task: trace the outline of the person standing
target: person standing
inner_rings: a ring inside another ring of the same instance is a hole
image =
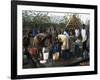
[[[68,38],[63,34],[59,34],[58,37],[58,41],[61,45],[61,58],[62,60],[66,60],[70,58],[69,49],[69,38]]]
[[[67,40],[67,45],[66,43],[67,47],[69,47],[70,40],[69,42],[70,39],[69,32],[67,28],[65,28],[65,30],[63,34],[65,35]]]
[[[71,38],[69,36],[68,29],[66,27],[65,30],[63,34],[68,38]]]
[[[75,46],[75,57],[80,57],[81,56],[80,52],[82,52],[82,42],[80,38],[81,37],[77,37],[77,38],[74,44]]]
[[[87,50],[86,44],[87,40],[87,36],[85,26],[85,24],[83,24],[83,28],[81,30],[81,34],[82,38],[83,48],[82,53],[83,53]],[[82,54],[82,55],[83,55],[83,54]]]
[[[33,28],[32,33],[32,37],[35,37],[38,33],[38,32],[36,28]]]
[[[78,28],[76,28],[75,31],[75,37],[77,40],[77,36],[78,38],[80,33]]]
[[[69,41],[70,45],[70,52],[74,58],[75,55],[75,45],[74,47],[75,43],[75,38],[71,30],[70,32],[70,37]]]

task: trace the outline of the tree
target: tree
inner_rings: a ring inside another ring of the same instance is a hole
[[[47,12],[34,12],[34,15],[32,16],[34,16],[32,20],[32,24],[33,22],[34,26],[39,27],[43,24],[45,23],[49,23],[50,21],[50,17],[49,17]]]
[[[28,26],[30,26],[34,28],[35,26],[37,28],[38,26],[38,28],[42,26],[44,26],[44,24],[50,23],[51,21],[50,22],[50,17],[48,16],[48,12],[36,11],[29,10],[25,10],[22,12],[23,16],[23,27]],[[49,25],[50,24],[48,24],[48,25]]]

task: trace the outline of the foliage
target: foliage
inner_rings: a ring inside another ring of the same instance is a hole
[[[31,29],[35,28],[42,29],[46,29],[52,26],[52,27],[59,28],[57,27],[64,28],[68,22],[68,18],[69,20],[70,16],[75,15],[77,18],[80,24],[82,25],[83,23],[79,16],[80,15],[76,13],[72,14],[74,13],[64,13],[64,17],[63,15],[61,20],[58,21],[60,22],[53,22],[51,18],[48,14],[49,14],[49,12],[37,11],[27,10],[23,10],[22,13],[23,18],[22,16],[23,24],[23,28],[26,28],[27,27]],[[87,25],[89,26],[89,21],[87,21]],[[54,19],[56,17],[55,15]]]

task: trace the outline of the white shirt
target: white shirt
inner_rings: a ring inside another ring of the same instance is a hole
[[[69,35],[65,30],[63,34],[69,39]]]
[[[79,29],[75,29],[75,36],[78,37],[79,35]]]
[[[82,38],[82,42],[86,41],[87,37],[85,28],[84,30],[83,28],[81,31]]]

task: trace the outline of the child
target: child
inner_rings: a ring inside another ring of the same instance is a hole
[[[73,36],[72,32],[70,32],[70,40],[69,38],[70,46],[70,52],[72,55],[72,57],[75,56],[75,49],[74,45],[75,39],[74,34]]]
[[[78,37],[75,42],[75,53],[76,57],[80,57],[82,53],[82,42],[80,38],[81,37]]]

